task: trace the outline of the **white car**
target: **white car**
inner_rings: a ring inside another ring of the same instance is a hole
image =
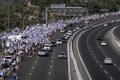
[[[6,57],[5,55],[5,60],[6,60],[10,63],[12,63],[13,59],[13,56],[11,55],[7,55]]]
[[[81,28],[77,27],[76,26],[76,30],[79,30]]]
[[[66,31],[63,29],[61,29],[60,32],[63,33]]]
[[[102,41],[101,44],[102,46],[106,46],[107,45],[106,41]]]
[[[56,44],[62,44],[62,40],[58,39],[56,42]]]
[[[59,59],[67,59],[67,55],[65,55],[65,52],[60,52],[58,56]]]
[[[51,44],[44,44],[44,45],[43,49],[46,50],[51,50]]]
[[[110,22],[114,23],[116,21],[113,20]]]
[[[48,56],[49,54],[49,52],[43,51],[39,51],[38,54],[38,56]]]
[[[107,25],[108,24],[104,24],[105,28]]]
[[[64,37],[65,39],[69,39],[70,37],[70,35],[65,34]]]
[[[71,31],[69,31],[65,34],[70,35],[72,35],[73,32]]]
[[[110,58],[105,58],[104,60],[104,64],[113,64],[112,59]]]

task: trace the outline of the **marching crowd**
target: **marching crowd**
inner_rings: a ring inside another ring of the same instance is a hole
[[[120,12],[115,12],[113,13],[108,13],[100,14],[96,14],[89,16],[84,16],[80,18],[76,17],[73,18],[69,20],[59,20],[55,22],[50,23],[46,25],[47,24],[39,24],[27,26],[25,30],[17,28],[15,28],[10,32],[6,32],[6,31],[2,33],[0,33],[0,43],[2,43],[2,45],[0,46],[4,47],[4,50],[6,53],[15,54],[19,53],[20,51],[24,51],[24,53],[28,54],[29,52],[36,53],[34,52],[42,46],[40,45],[42,45],[46,43],[51,43],[50,38],[51,35],[55,35],[53,33],[57,32],[57,30],[59,30],[63,29],[69,25],[70,24],[85,22],[83,23],[87,22],[86,21],[90,23],[90,22],[99,20],[104,19],[107,17],[112,16],[119,16],[120,14]],[[10,36],[15,36],[17,37],[12,37],[10,38]],[[9,43],[9,45],[8,47],[6,43]],[[17,38],[15,39],[11,39],[12,38]]]

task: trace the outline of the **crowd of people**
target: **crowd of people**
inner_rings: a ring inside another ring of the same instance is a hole
[[[63,29],[69,25],[70,24],[78,23],[83,22],[87,22],[85,21],[91,22],[89,21],[94,21],[106,18],[106,17],[120,15],[120,12],[116,12],[112,13],[108,13],[100,14],[96,14],[89,16],[84,16],[80,18],[76,17],[73,18],[69,20],[59,20],[55,22],[50,23],[46,25],[47,24],[39,24],[27,26],[25,30],[17,28],[14,29],[10,32],[4,32],[0,34],[0,40],[2,44],[4,43],[5,45],[8,40],[8,37],[12,35],[23,35],[27,37],[25,39],[21,39],[16,41],[15,39],[15,41],[11,41],[9,40],[10,45],[9,46],[9,50],[4,49],[7,51],[12,51],[16,50],[18,51],[22,49],[26,49],[24,50],[26,51],[30,50],[33,45],[37,45],[38,44],[40,45],[45,43],[49,43],[51,42],[50,39],[50,35],[54,35],[52,34],[54,33],[58,30]]]

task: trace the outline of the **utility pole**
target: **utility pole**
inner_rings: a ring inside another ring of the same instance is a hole
[[[24,29],[24,8],[25,0],[23,3],[22,15],[22,25]]]
[[[46,20],[46,26],[48,26],[48,7],[46,7],[46,14],[45,12]]]
[[[10,21],[9,17],[10,19],[9,8],[9,3],[7,3],[8,7],[8,23],[7,27],[8,25],[7,29],[9,32],[9,27]]]

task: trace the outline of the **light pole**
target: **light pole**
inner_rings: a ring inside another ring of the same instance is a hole
[[[46,17],[45,16],[46,20],[46,26],[48,26],[48,7],[46,7],[45,15]]]
[[[7,4],[8,12],[7,18],[8,17],[7,23],[8,21],[7,30],[9,30],[10,19],[8,18],[10,17],[9,10],[9,1]]]

